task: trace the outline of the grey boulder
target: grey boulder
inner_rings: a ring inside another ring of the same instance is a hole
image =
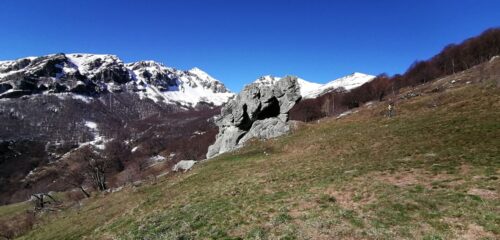
[[[216,119],[216,123],[219,128],[219,133],[214,144],[209,147],[206,158],[210,158],[220,154],[226,152],[239,148],[247,141],[253,138],[262,139],[266,139],[280,136],[288,132],[290,129],[288,122],[288,113],[292,108],[301,98],[300,87],[296,77],[288,76],[281,79],[273,81],[269,81],[259,80],[247,86],[232,100],[222,108],[220,116]]]

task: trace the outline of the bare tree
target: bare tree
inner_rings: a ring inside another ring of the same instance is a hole
[[[33,200],[33,202],[35,206],[35,210],[40,210],[45,209],[47,204],[50,204],[59,203],[58,201],[49,194],[47,193],[39,193],[35,194],[32,194]]]
[[[78,164],[75,166],[66,166],[70,169],[64,174],[64,179],[66,183],[76,188],[79,188],[81,191],[87,198],[91,195],[85,190],[84,185],[87,181],[84,170],[81,165],[82,164]]]
[[[81,185],[88,178],[93,186],[100,191],[103,191],[107,189],[106,178],[106,173],[110,166],[110,161],[106,158],[102,157],[98,150],[91,146],[87,146],[80,149],[74,156],[74,161],[81,163],[81,170],[83,170],[83,177],[77,172],[73,176],[76,183]]]
[[[107,189],[106,181],[106,177],[105,173],[109,165],[107,160],[96,155],[95,156],[89,157],[86,158],[86,171],[87,173],[90,177],[93,184],[99,191],[103,191]]]

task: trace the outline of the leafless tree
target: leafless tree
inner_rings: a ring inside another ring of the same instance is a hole
[[[93,184],[99,191],[103,191],[107,189],[106,180],[106,174],[105,174],[108,167],[109,165],[107,160],[99,157],[90,157],[85,160],[87,164],[86,169],[87,173],[90,177]]]
[[[58,201],[48,193],[38,193],[36,194],[32,194],[33,200],[33,202],[35,206],[35,210],[40,210],[45,209],[47,204],[51,204],[58,203]]]
[[[84,185],[87,181],[84,170],[81,165],[82,164],[78,164],[75,166],[68,166],[66,167],[70,169],[64,174],[64,178],[65,182],[73,187],[80,189],[81,191],[87,198],[90,197],[90,193],[89,193],[85,190]]]
[[[84,176],[88,178],[93,186],[99,191],[103,191],[107,189],[106,178],[106,173],[110,166],[110,161],[106,158],[102,157],[99,151],[93,147],[89,145],[82,148],[74,155],[74,160],[81,162],[82,166],[81,168],[85,174]],[[77,182],[85,181],[85,179],[82,180],[81,177],[77,173],[76,178]]]

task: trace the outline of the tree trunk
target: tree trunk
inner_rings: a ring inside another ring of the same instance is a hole
[[[84,186],[81,186],[79,187],[84,195],[88,198],[90,197],[90,194],[86,191],[85,190],[83,187]]]

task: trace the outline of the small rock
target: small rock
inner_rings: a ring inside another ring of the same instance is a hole
[[[182,160],[173,166],[172,171],[176,172],[181,171],[185,172],[191,169],[196,163],[196,161],[194,160]]]

